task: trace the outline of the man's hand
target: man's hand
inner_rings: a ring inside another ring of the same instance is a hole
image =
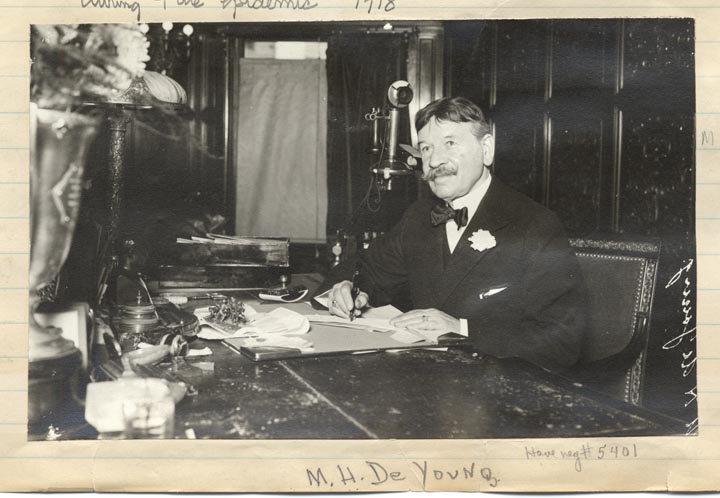
[[[460,320],[439,310],[431,308],[427,309],[413,310],[398,316],[390,320],[390,324],[395,327],[422,330],[437,330],[447,332],[461,333],[461,327]]]
[[[351,294],[352,288],[352,283],[346,280],[335,284],[328,295],[328,309],[331,314],[347,318],[349,318],[353,303]],[[361,315],[361,310],[367,306],[369,302],[368,294],[361,291],[355,300],[355,316]]]

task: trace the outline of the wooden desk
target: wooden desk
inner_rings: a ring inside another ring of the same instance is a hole
[[[391,353],[383,352],[358,355],[344,355],[253,363],[215,342],[213,349],[214,376],[199,386],[200,393],[179,403],[176,410],[176,427],[179,436],[192,427],[198,438],[329,438],[401,438],[424,439],[449,438],[574,437],[595,436],[683,434],[682,422],[597,395],[521,361],[503,361],[488,357],[479,357],[460,349],[441,351],[413,350]]]
[[[683,422],[611,399],[519,360],[502,360],[478,355],[468,348],[452,348],[447,351],[414,350],[348,355],[339,355],[254,363],[220,343],[198,340],[191,347],[211,347],[212,356],[188,358],[185,372],[197,375],[189,378],[198,388],[198,395],[185,397],[176,407],[176,437],[187,437],[190,428],[197,438],[224,439],[370,439],[511,438],[658,435],[685,434]],[[81,408],[66,407],[61,416],[38,425],[39,433],[30,435],[32,439],[42,439],[49,422],[68,439],[97,437],[83,421]]]

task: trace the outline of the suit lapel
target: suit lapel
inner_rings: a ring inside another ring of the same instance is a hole
[[[473,249],[469,239],[477,230],[485,230],[493,234],[511,221],[502,206],[503,204],[502,185],[494,178],[485,196],[481,202],[473,217],[469,222],[453,253],[449,258],[449,262],[442,276],[440,288],[441,304],[445,303],[452,293],[471,272],[474,267],[489,253],[495,249],[488,249],[481,251]],[[443,238],[443,243],[448,244]]]
[[[430,215],[428,211],[425,222],[429,228],[424,232],[430,236],[420,241],[421,247],[424,248],[420,251],[421,257],[417,267],[425,269],[424,280],[425,284],[418,290],[420,295],[417,299],[418,303],[431,303],[436,301],[436,297],[440,291],[444,277],[444,246],[447,246],[445,231],[444,226],[433,227],[430,222]]]

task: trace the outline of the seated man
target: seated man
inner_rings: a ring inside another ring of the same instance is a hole
[[[360,257],[360,293],[354,302],[357,311],[370,304],[378,305],[377,296],[391,296],[403,288],[409,293],[414,309],[393,319],[394,326],[452,332],[467,336],[479,351],[498,357],[520,357],[549,370],[562,370],[575,364],[579,358],[587,314],[587,297],[579,266],[558,218],[546,208],[504,185],[490,174],[494,151],[494,138],[480,108],[463,97],[436,100],[418,112],[415,122],[423,167],[423,178],[437,198],[421,199],[410,206],[397,226],[373,243]],[[328,310],[335,315],[348,317],[353,305],[350,281],[342,281],[331,287]]]

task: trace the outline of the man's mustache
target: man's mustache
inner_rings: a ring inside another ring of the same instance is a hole
[[[433,181],[435,179],[439,177],[446,176],[455,175],[458,169],[453,166],[449,165],[445,165],[440,167],[430,170],[422,175],[421,179],[427,182]]]

